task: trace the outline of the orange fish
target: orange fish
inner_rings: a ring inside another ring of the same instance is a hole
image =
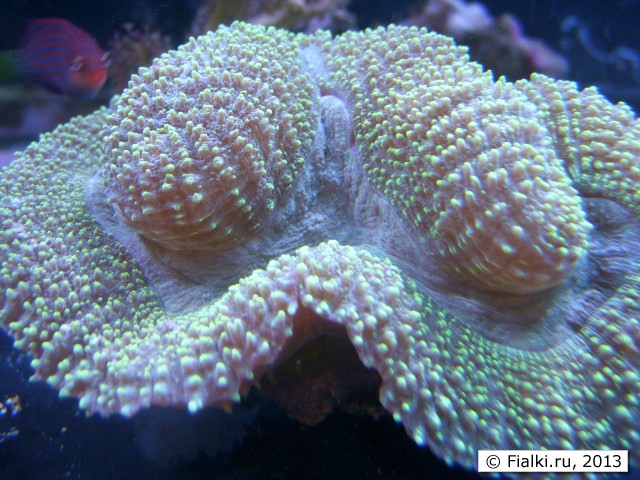
[[[10,82],[15,81],[28,81],[42,86],[53,92],[65,94],[75,98],[87,99],[93,97],[103,86],[107,78],[109,62],[108,55],[90,34],[66,20],[58,18],[43,18],[30,21],[22,41],[21,48],[16,51],[3,52],[0,56],[0,81]]]

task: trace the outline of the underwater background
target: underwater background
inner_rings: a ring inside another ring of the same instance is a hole
[[[149,409],[131,419],[90,417],[77,408],[76,399],[59,399],[57,392],[42,383],[30,383],[30,356],[11,347],[11,339],[0,329],[0,480],[31,479],[358,479],[480,478],[473,472],[449,466],[411,440],[403,427],[374,405],[366,408],[347,405],[337,409],[315,425],[307,425],[289,417],[277,403],[253,392],[230,413],[210,408],[193,415],[179,409]],[[91,112],[123,89],[130,74],[162,52],[181,44],[191,35],[236,18],[250,21],[264,14],[261,2],[237,1],[221,14],[212,0],[181,0],[23,1],[4,2],[0,19],[0,50],[14,49],[30,19],[54,17],[66,19],[90,33],[105,50],[111,50],[109,78],[101,91],[91,99],[79,99],[52,94],[29,82],[0,86],[0,166],[9,162],[13,152],[72,116]],[[508,13],[511,19],[477,35],[462,35],[458,42],[469,42],[473,58],[514,80],[538,71],[577,82],[583,87],[594,85],[612,102],[623,101],[640,112],[640,0],[523,0],[519,1],[485,0],[486,11],[496,19]],[[394,23],[425,24],[436,19],[424,17],[424,1],[356,0],[327,2],[327,11],[317,17],[289,17],[275,13],[287,2],[270,2],[269,16],[289,24],[279,25],[302,32],[326,27],[336,32]],[[536,58],[512,48],[515,38],[535,41]],[[637,470],[624,478],[640,479]]]

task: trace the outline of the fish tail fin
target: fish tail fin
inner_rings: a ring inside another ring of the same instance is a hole
[[[20,81],[24,79],[23,75],[20,68],[20,56],[18,51],[2,51],[0,54],[0,84],[12,83]]]

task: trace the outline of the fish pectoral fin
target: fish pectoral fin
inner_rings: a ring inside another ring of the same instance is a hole
[[[80,55],[79,55],[74,58],[72,62],[69,66],[69,70],[75,72],[79,71],[83,68],[84,64],[84,57]]]

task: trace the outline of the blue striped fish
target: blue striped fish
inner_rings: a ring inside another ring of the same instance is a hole
[[[0,53],[0,82],[28,81],[37,84],[53,92],[64,94],[77,98],[91,98],[100,90],[106,81],[109,63],[108,54],[103,51],[96,41],[90,34],[66,20],[58,18],[44,18],[30,21],[25,33],[19,50]]]

